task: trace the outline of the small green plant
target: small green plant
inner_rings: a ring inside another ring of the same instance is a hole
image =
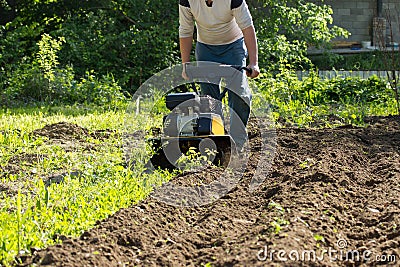
[[[299,166],[300,168],[305,169],[309,168],[315,164],[315,161],[313,159],[309,158],[307,158],[307,159],[300,163]]]
[[[323,236],[316,234],[313,236],[315,241],[320,242],[325,242],[325,240]]]
[[[217,152],[213,150],[211,150],[207,148],[205,152],[206,152],[206,155],[204,155],[195,148],[194,147],[190,147],[186,154],[181,156],[176,162],[180,169],[183,170],[189,170],[193,169],[198,168],[205,165],[212,165],[211,158],[214,158]]]
[[[273,228],[271,229],[274,234],[279,234],[283,227],[283,226],[291,224],[290,223],[290,222],[284,219],[275,217],[275,220],[270,223],[270,226]]]
[[[321,245],[321,243],[325,243],[325,239],[322,235],[316,234],[314,234],[313,237],[316,242],[317,242],[316,246],[318,249]]]
[[[55,78],[55,69],[59,64],[57,52],[61,49],[62,43],[66,41],[63,37],[59,37],[58,40],[53,39],[50,35],[45,33],[42,36],[41,40],[37,43],[39,50],[36,55],[36,61],[39,67],[42,72],[44,77],[48,82],[50,84]]]
[[[268,208],[273,210],[274,212],[278,213],[279,216],[274,217],[274,219],[271,223],[270,221],[270,226],[269,230],[273,233],[278,235],[283,228],[283,227],[290,224],[290,222],[284,218],[285,212],[285,210],[280,204],[273,201],[272,201],[268,204]]]

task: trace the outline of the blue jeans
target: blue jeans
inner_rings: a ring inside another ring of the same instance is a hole
[[[247,125],[250,113],[251,100],[252,96],[248,84],[245,72],[240,75],[237,75],[228,81],[226,86],[228,89],[228,104],[230,108],[230,134],[235,142],[238,149],[242,148],[247,139],[246,125]],[[246,49],[243,38],[242,38],[232,43],[224,45],[209,45],[198,42],[197,41],[195,53],[197,61],[204,61],[213,62],[230,65],[246,66],[247,49]],[[221,78],[217,77],[209,83],[200,83],[201,91],[203,95],[209,95],[214,98],[218,99],[220,95],[220,90],[219,85]]]

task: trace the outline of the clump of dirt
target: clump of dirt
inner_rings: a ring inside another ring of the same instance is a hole
[[[38,129],[32,132],[33,135],[46,137],[50,139],[61,140],[81,140],[89,135],[89,131],[85,128],[79,126],[75,124],[64,122],[61,122],[53,124],[47,125],[40,129]]]
[[[10,184],[0,183],[0,194],[5,194],[5,196],[9,196],[8,197],[16,195],[18,193],[18,189],[17,188],[13,188]],[[0,198],[1,200],[1,196]]]
[[[1,171],[0,174],[0,178],[5,177],[9,175],[15,175],[20,173],[23,172],[23,168],[28,167],[32,167],[36,164],[43,161],[44,159],[48,158],[48,156],[43,154],[25,153],[21,153],[23,154],[17,154],[13,156],[8,160],[7,164],[3,167],[0,166]]]
[[[77,149],[91,150],[96,149],[95,145],[88,142],[88,138],[93,138],[102,140],[110,138],[115,132],[108,130],[102,130],[92,131],[92,132],[87,129],[72,123],[64,122],[58,122],[60,123],[50,124],[40,129],[38,129],[32,132],[32,136],[39,136],[48,138],[51,143],[56,143],[60,145],[67,151],[74,151]]]
[[[63,122],[47,125],[40,129],[35,130],[30,134],[33,136],[37,136],[46,137],[50,143],[56,143],[62,146],[67,151],[74,151],[77,149],[82,149],[86,150],[95,149],[95,145],[87,141],[88,137],[103,140],[111,137],[115,132],[108,130],[99,130],[91,132],[87,129],[71,123]],[[0,177],[4,177],[10,174],[14,175],[22,172],[21,166],[32,166],[49,157],[47,155],[28,153],[15,154],[10,158],[5,166],[1,167]]]
[[[58,123],[50,124],[43,127],[32,132],[33,135],[46,137],[50,139],[57,140],[76,140],[85,141],[87,137],[90,137],[98,139],[106,139],[110,137],[114,132],[110,130],[97,130],[92,132],[85,128],[75,124],[66,122],[60,122]]]
[[[257,167],[258,150],[253,148],[244,178],[238,185],[225,196],[209,205],[200,207],[175,207],[162,203],[151,197],[127,209],[122,209],[76,239],[65,239],[62,244],[34,252],[32,256],[26,257],[22,265],[83,266],[201,266],[207,264],[214,266],[345,266],[398,264],[400,258],[400,117],[371,117],[368,127],[362,128],[350,126],[331,129],[306,129],[291,127],[277,130],[277,143],[274,161],[270,170],[258,174],[267,178],[255,192],[249,192],[249,182]],[[254,145],[260,142],[255,134],[250,141]],[[199,174],[186,173],[187,180]]]

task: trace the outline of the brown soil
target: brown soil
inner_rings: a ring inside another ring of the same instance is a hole
[[[218,266],[338,266],[393,264],[398,266],[400,258],[400,119],[400,117],[368,118],[369,127],[361,128],[349,126],[332,129],[312,129],[286,128],[277,130],[277,148],[271,171],[263,174],[266,178],[262,185],[253,193],[248,192],[248,184],[254,170],[258,151],[252,152],[248,168],[241,183],[226,196],[210,205],[198,208],[173,207],[156,201],[151,197],[128,209],[123,209],[101,222],[94,228],[84,233],[77,239],[65,239],[62,243],[34,253],[31,257],[24,258],[24,264],[63,266],[201,266],[207,264]],[[197,179],[198,173],[186,173],[187,179]],[[251,143],[257,144],[257,134],[251,136]],[[313,251],[319,259],[313,259]],[[212,169],[205,169],[209,174]],[[324,249],[330,253],[323,254]],[[386,262],[380,262],[386,257]]]

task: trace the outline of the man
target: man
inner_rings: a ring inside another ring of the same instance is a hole
[[[258,52],[256,36],[251,15],[245,0],[180,0],[179,5],[179,27],[180,47],[181,57],[183,65],[189,62],[193,39],[194,27],[196,21],[197,33],[197,40],[195,53],[197,61],[207,61],[230,65],[242,66],[246,66],[246,57],[250,58],[247,67],[252,70],[246,74],[251,78],[256,78],[259,74],[258,59]],[[241,149],[247,140],[246,127],[250,113],[251,97],[251,93],[248,86],[246,77],[243,73],[238,82],[231,85],[234,89],[229,86],[228,99],[229,107],[235,112],[231,112],[230,133],[238,148]],[[220,92],[217,80],[216,84],[208,83],[200,83],[202,94],[206,94],[218,99]],[[189,79],[183,67],[182,78]]]

